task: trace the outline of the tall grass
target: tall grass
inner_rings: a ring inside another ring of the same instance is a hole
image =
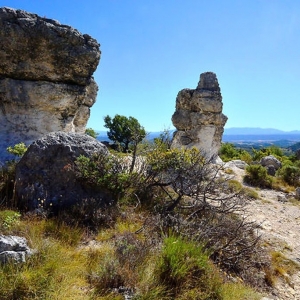
[[[125,299],[118,291],[123,286],[133,292],[133,299],[159,299],[163,300],[178,299],[184,300],[193,299],[242,299],[256,299],[256,294],[250,289],[241,284],[223,283],[223,278],[217,268],[209,259],[209,255],[199,243],[187,241],[180,237],[171,236],[159,241],[151,248],[152,242],[143,235],[139,236],[134,232],[142,225],[130,224],[129,219],[135,222],[140,220],[140,215],[132,213],[126,218],[120,218],[113,228],[101,230],[105,233],[88,237],[85,230],[79,227],[71,227],[57,219],[50,219],[24,218],[12,223],[7,233],[26,237],[31,248],[35,249],[35,254],[26,259],[26,263],[17,265],[12,263],[0,267],[0,300],[45,299],[55,299],[59,300],[70,299],[88,300],[111,299]],[[92,238],[98,238],[89,245],[84,242]],[[8,215],[14,215],[14,211],[10,211]]]
[[[187,241],[179,237],[172,236],[165,239],[161,251],[152,257],[141,273],[141,275],[144,279],[139,287],[140,293],[134,298],[139,300],[154,299],[162,299],[169,300],[173,299],[190,300],[198,300],[245,299],[259,299],[259,295],[249,288],[241,284],[223,283],[223,278],[221,274],[209,259],[209,255],[200,244],[192,241]]]

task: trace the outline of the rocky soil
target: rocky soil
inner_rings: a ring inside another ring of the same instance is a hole
[[[260,198],[251,202],[247,207],[250,219],[260,224],[260,233],[265,244],[270,251],[277,251],[281,253],[287,258],[300,265],[300,240],[299,236],[300,228],[300,202],[290,197],[285,193],[272,190],[262,189],[257,189]],[[277,279],[273,292],[263,298],[263,300],[292,300],[290,299],[300,300],[300,268],[299,271],[292,275],[287,275]],[[235,178],[241,182],[244,174],[243,170],[234,167]]]

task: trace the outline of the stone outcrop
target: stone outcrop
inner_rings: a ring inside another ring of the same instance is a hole
[[[172,147],[180,148],[183,147],[189,148],[196,147],[209,157],[213,157],[216,156],[221,145],[222,137],[227,117],[222,112],[222,97],[216,74],[211,72],[207,72],[200,75],[200,80],[196,89],[184,89],[179,92],[176,99],[176,110],[172,117],[172,122],[177,130],[174,134],[172,143]]]
[[[272,155],[271,155],[263,157],[260,161],[260,164],[267,169],[267,173],[272,176],[275,176],[276,172],[282,165],[280,161],[275,157]]]
[[[100,51],[98,42],[86,34],[82,34],[71,27],[50,19],[39,17],[38,15],[8,8],[0,8],[0,125],[1,129],[0,138],[0,161],[5,160],[6,148],[20,142],[29,143],[49,132],[56,131],[74,132],[83,133],[90,114],[90,108],[95,102],[98,88],[92,76],[100,60]]]
[[[104,201],[105,195],[101,192],[87,186],[85,182],[79,182],[74,165],[75,159],[81,155],[89,157],[97,153],[101,153],[108,156],[108,150],[104,145],[92,137],[75,133],[55,132],[47,135],[37,140],[30,145],[27,151],[18,163],[16,167],[16,181],[15,186],[16,196],[19,201],[19,206],[25,210],[33,210],[38,208],[49,209],[56,211],[61,208],[65,208],[92,198],[97,201]]]
[[[29,256],[33,254],[32,250],[28,247],[26,238],[15,236],[10,236],[0,235],[0,263],[3,264],[12,261],[16,263],[20,263],[25,262],[27,256]]]
[[[265,167],[268,166],[272,166],[277,170],[282,166],[281,162],[275,157],[273,155],[269,155],[264,157],[260,160],[260,164]]]

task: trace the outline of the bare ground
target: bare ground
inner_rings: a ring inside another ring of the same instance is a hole
[[[272,190],[262,189],[256,189],[260,198],[252,201],[247,206],[249,217],[260,225],[260,233],[264,243],[269,250],[282,253],[285,257],[298,264],[300,263],[300,202],[290,197],[285,193]],[[274,291],[270,294],[265,296],[264,300],[270,299],[279,300],[300,300],[300,271],[296,271],[296,273],[292,275],[279,276],[275,283]],[[243,170],[236,168],[232,168],[235,174],[235,178],[241,182],[244,174]]]

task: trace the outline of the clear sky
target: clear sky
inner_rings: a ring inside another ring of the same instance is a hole
[[[149,133],[172,127],[171,117],[175,110],[176,95],[182,88],[196,88],[200,73],[211,71],[217,74],[223,98],[223,113],[229,117],[225,128],[238,127],[251,127],[274,128],[288,131],[300,129],[300,1],[294,0],[122,0],[0,0],[0,5],[24,10],[55,19],[95,38],[101,45],[102,53],[100,63],[94,75],[95,79],[99,86],[97,101],[91,110],[91,116],[87,126],[99,130],[105,130],[103,118],[107,114],[111,116],[117,114],[136,117]]]

